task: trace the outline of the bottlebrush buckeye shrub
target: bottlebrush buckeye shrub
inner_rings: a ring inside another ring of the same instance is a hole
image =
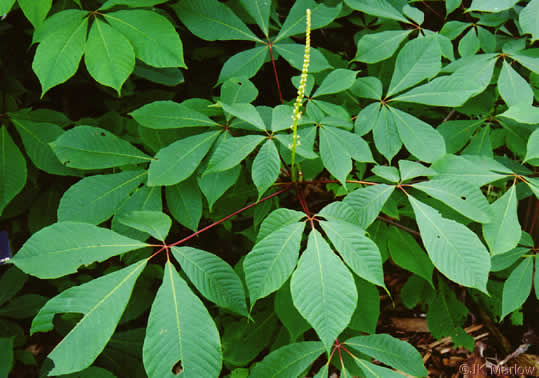
[[[0,213],[14,244],[21,244],[1,279],[14,287],[0,301],[0,315],[18,318],[17,301],[29,304],[24,317],[33,317],[28,333],[56,332],[59,341],[39,364],[42,374],[53,376],[80,372],[86,376],[285,377],[309,376],[326,377],[335,370],[343,376],[401,376],[391,368],[413,376],[427,376],[421,356],[414,347],[387,334],[376,334],[381,290],[407,307],[426,306],[428,327],[435,338],[451,336],[455,345],[473,349],[474,340],[463,329],[471,303],[483,307],[488,318],[522,323],[521,305],[539,295],[539,280],[533,236],[538,210],[539,112],[534,103],[538,96],[539,49],[531,47],[538,38],[539,1],[489,0],[430,2],[355,0],[314,1],[120,0],[56,1],[0,0],[3,40],[10,41],[2,50],[2,126],[0,130]],[[23,364],[24,330],[8,319],[0,341],[8,352],[1,370],[9,373],[15,356]],[[383,268],[392,264],[411,273],[398,297],[386,286]],[[51,299],[15,295],[30,275]],[[469,292],[466,303],[456,290]]]

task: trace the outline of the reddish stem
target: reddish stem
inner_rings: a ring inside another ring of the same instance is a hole
[[[270,42],[266,45],[268,45],[269,51],[270,56],[273,67],[274,74],[280,99],[281,104],[284,104],[284,100],[282,94],[279,81],[278,75],[275,62],[273,55],[271,42]]]
[[[535,225],[537,218],[539,214],[539,200],[536,200],[536,204],[534,212],[531,223],[531,225],[529,229],[529,233],[532,237],[533,239],[534,228],[535,230]]]
[[[290,186],[287,187],[269,195],[236,211],[217,221],[203,228],[180,240],[167,246],[168,248],[181,244],[190,239],[225,221],[246,210],[259,204],[260,203],[279,195],[280,194],[289,190]]]

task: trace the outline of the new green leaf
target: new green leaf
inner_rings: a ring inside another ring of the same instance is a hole
[[[7,131],[7,128],[4,126],[0,128],[0,177],[3,177],[0,181],[0,214],[13,198],[22,190],[26,183],[27,177],[27,169],[24,157],[15,143]]]

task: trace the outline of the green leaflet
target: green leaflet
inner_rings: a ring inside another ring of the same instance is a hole
[[[218,331],[210,315],[199,298],[193,293],[187,284],[178,273],[171,262],[167,262],[164,268],[163,282],[157,293],[150,312],[143,349],[143,359],[146,372],[150,378],[174,377],[172,370],[175,364],[180,361],[183,369],[182,374],[186,377],[218,377],[221,369],[222,361],[222,354]]]
[[[268,48],[264,46],[260,46],[254,48],[239,52],[228,59],[224,64],[219,75],[218,83],[222,83],[228,79],[239,77],[251,78],[257,73],[266,60],[268,53]]]
[[[49,89],[64,82],[74,75],[77,70],[85,48],[88,19],[84,17],[88,12],[78,12],[69,14],[69,19],[66,18],[63,23],[49,33],[43,36],[36,51],[32,65],[34,71],[39,79],[42,89],[42,98]]]
[[[0,374],[7,377],[13,366],[14,360],[14,337],[2,337],[0,340],[0,347],[4,352],[2,361],[0,363]]]
[[[64,166],[81,169],[99,169],[108,168],[131,164],[144,163],[148,162],[152,159],[125,140],[116,136],[107,130],[90,126],[77,126],[60,135],[54,142],[50,143],[52,149],[60,161]]]
[[[335,340],[347,326],[357,305],[357,292],[352,274],[335,254],[319,232],[313,228],[310,234],[306,250],[302,254],[296,270],[292,276],[291,283],[292,298],[295,306],[303,317],[312,325],[328,352]]]
[[[531,293],[532,286],[533,266],[534,264],[533,259],[528,257],[523,259],[511,273],[505,282],[503,290],[502,303],[502,310],[500,318],[500,321],[504,319],[506,315],[518,309],[526,300]]]
[[[470,28],[467,33],[463,36],[459,42],[458,51],[461,57],[472,56],[477,53],[480,47],[480,41],[477,35],[475,28]]]
[[[376,77],[370,76],[365,77],[361,77],[357,78],[350,90],[353,94],[359,97],[372,99],[376,100],[380,100],[382,96],[382,84],[380,80]],[[376,102],[367,106],[376,105]]]
[[[537,18],[539,17],[539,1],[535,0],[531,0],[519,13],[519,22],[522,29],[524,33],[532,34],[532,42],[539,39],[539,26],[537,22]]]
[[[412,236],[408,233],[401,230],[396,227],[390,227],[388,231],[388,247],[393,261],[398,265],[409,271],[410,271],[425,279],[433,287],[432,280],[433,266],[428,256]]]
[[[173,8],[180,19],[187,27],[191,32],[200,38],[210,41],[221,40],[248,40],[262,42],[230,9],[225,5],[215,0],[187,0],[175,4]]]
[[[31,0],[17,0],[18,4],[28,20],[30,21],[35,28],[39,27],[46,17],[50,9],[52,4],[52,0],[35,1]]]
[[[345,197],[344,202],[353,208],[356,212],[358,216],[359,224],[365,230],[376,218],[386,202],[394,190],[394,186],[382,184],[378,184],[358,189],[352,192]]]
[[[320,156],[325,167],[328,171],[340,181],[342,185],[346,187],[346,178],[352,169],[352,164],[349,152],[340,145],[340,143],[334,143],[338,140],[333,135],[326,131],[326,127],[320,128]]]
[[[385,288],[381,256],[377,246],[372,240],[365,236],[365,231],[355,224],[333,219],[328,221],[319,221],[322,228],[347,265],[352,269],[352,271],[362,278],[374,284]]]
[[[407,23],[409,22],[402,14],[399,10],[394,7],[390,2],[382,2],[375,0],[345,0],[345,3],[351,8],[374,16],[391,19],[402,22]]]
[[[89,73],[97,82],[115,89],[120,97],[121,87],[126,80],[133,71],[135,63],[135,54],[133,48],[127,39],[122,34],[117,32],[108,24],[96,18],[91,27],[85,49],[85,63]]]
[[[368,378],[378,378],[382,377],[386,378],[401,378],[403,375],[398,373],[393,370],[371,363],[365,360],[354,357],[354,361],[364,374]]]
[[[435,267],[450,279],[464,286],[476,288],[481,291],[487,292],[486,285],[490,268],[490,255],[476,234],[460,223],[444,218],[436,210],[408,195],[408,198],[414,211],[423,242]]]
[[[360,352],[368,355],[387,365],[399,370],[407,374],[420,377],[427,375],[427,371],[424,366],[420,353],[412,346],[405,342],[386,334],[379,334],[375,335],[358,336],[348,339],[343,343]]]
[[[248,135],[239,137],[229,138],[218,144],[216,149],[210,158],[207,169],[204,174],[225,171],[239,165],[247,156],[250,153],[266,138],[260,135]]]
[[[244,316],[248,315],[245,297],[245,291],[242,282],[234,270],[227,263],[217,256],[211,253],[202,250],[189,247],[171,247],[172,253],[179,263],[187,276],[204,297],[221,307],[226,308],[239,314]]]
[[[6,127],[2,126],[0,129],[0,177],[3,177],[0,181],[0,214],[13,198],[22,190],[26,183],[27,177],[27,169],[24,157],[8,132]]]
[[[342,4],[340,3],[334,7],[330,7],[322,3],[318,3],[313,0],[297,0],[293,5],[287,17],[281,27],[278,35],[272,42],[276,43],[282,39],[290,36],[305,33],[306,13],[307,8],[311,10],[311,30],[318,29],[331,23],[339,14],[342,8]]]
[[[358,72],[346,69],[338,68],[329,73],[321,83],[313,95],[313,97],[317,97],[330,94],[338,93],[346,90],[350,88],[354,83]]]
[[[188,178],[196,169],[213,144],[220,131],[212,131],[191,136],[177,141],[159,151],[150,165],[148,173],[148,186],[169,185],[174,185]]]
[[[375,63],[390,58],[396,51],[405,38],[412,32],[408,30],[396,30],[394,31],[386,31],[364,35],[359,41],[357,45],[357,53],[354,60],[369,63]]]
[[[222,106],[224,111],[229,113],[238,118],[252,125],[261,130],[265,130],[266,128],[264,123],[259,113],[256,108],[252,105],[247,103],[243,103],[227,104],[223,103]]]
[[[404,90],[424,80],[434,77],[441,70],[441,52],[436,38],[432,36],[430,37],[418,38],[408,41],[399,52],[395,64],[395,68],[388,91],[387,96],[391,96]]]
[[[124,214],[136,211],[144,211],[161,212],[162,208],[161,187],[149,187],[145,184],[144,186],[137,188],[134,193],[123,201],[116,211],[111,223],[111,229],[125,236],[139,240],[146,240],[150,235],[137,229],[129,227],[118,221],[118,218]]]
[[[512,106],[507,110],[503,113],[498,115],[498,117],[504,117],[509,118],[521,123],[530,124],[539,124],[539,107],[532,106],[524,104],[518,104]]]
[[[432,162],[446,154],[444,139],[439,132],[428,124],[409,114],[392,107],[391,106],[390,113],[393,117],[393,123],[395,124],[402,142],[408,150],[411,153],[421,160],[427,162]]]
[[[268,37],[269,29],[269,22],[271,7],[271,2],[266,0],[240,0],[240,2],[250,15],[256,22],[264,34]]]
[[[285,208],[278,208],[270,213],[264,220],[260,226],[259,231],[257,237],[257,242],[259,242],[267,236],[275,231],[281,227],[292,224],[297,222],[301,219],[305,217],[305,214],[302,212]]]
[[[484,123],[484,119],[477,120],[457,120],[444,122],[437,127],[437,131],[444,137],[447,153],[456,153],[468,142],[478,127]]]
[[[244,259],[243,266],[246,284],[249,291],[249,295],[252,308],[257,300],[265,297],[280,288],[289,277],[296,265],[299,255],[300,244],[305,224],[302,222],[283,226],[274,231],[257,243]]]
[[[380,295],[376,286],[356,276],[355,281],[358,293],[358,305],[352,317],[348,327],[351,329],[371,334],[375,333],[380,313]]]
[[[1,0],[0,3],[0,13],[3,15],[8,13],[14,4],[15,2],[15,0]]]
[[[501,96],[509,107],[519,104],[528,105],[532,105],[534,96],[532,89],[525,79],[523,78],[504,60],[498,80],[498,90]]]
[[[407,160],[399,160],[398,162],[401,180],[404,181],[415,178],[421,176],[436,176],[437,172],[431,168],[426,167],[420,163]]]
[[[301,70],[303,65],[305,46],[300,44],[279,43],[279,44],[274,45],[275,50],[296,69]],[[322,71],[332,67],[324,55],[318,50],[311,47],[310,50],[310,55],[309,72],[313,73]]]
[[[63,194],[58,207],[58,221],[76,221],[97,224],[104,222],[116,213],[122,202],[126,198],[145,180],[147,172],[140,170],[134,170],[114,174],[89,176],[82,179],[72,186]]]
[[[155,12],[146,10],[126,10],[102,14],[113,29],[115,29],[128,39],[133,48],[136,57],[151,66],[158,67],[180,67],[187,68],[184,62],[183,55],[183,48],[181,40],[174,27],[165,17]]]
[[[114,331],[129,300],[134,285],[138,277],[146,265],[146,260],[137,263],[84,284],[70,288],[48,301],[33,320],[31,333],[51,331],[53,327],[53,316],[58,313],[83,313],[83,317],[77,324],[52,351],[48,356],[54,367],[48,373],[54,375],[61,375],[79,371],[91,365],[104,348]]]
[[[516,247],[521,237],[522,230],[518,220],[517,209],[517,199],[516,186],[514,185],[507,190],[503,196],[494,202],[491,206],[493,216],[491,222],[483,224],[483,235],[492,255],[502,254]]]
[[[395,123],[396,118],[386,106],[380,108],[379,112],[375,120],[373,120],[373,132],[374,142],[377,150],[390,162],[394,156],[398,153],[402,146],[402,143],[397,126]],[[421,127],[422,129],[426,129],[425,127]]]
[[[490,223],[494,218],[488,202],[479,188],[463,180],[454,180],[450,178],[436,178],[433,180],[417,183],[411,186],[422,191],[443,202],[467,217],[477,222],[484,223]]]
[[[410,102],[436,106],[455,107],[463,105],[469,98],[478,94],[484,91],[490,82],[496,61],[491,54],[483,54],[483,56],[477,55],[481,59],[477,59],[473,64],[465,65],[450,75],[438,77],[427,83],[414,88],[394,98],[394,101]]]
[[[158,240],[163,241],[166,239],[172,223],[171,219],[166,214],[156,211],[140,210],[137,210],[126,213],[120,214],[117,218],[119,222],[136,229],[148,233]]]
[[[16,118],[16,114],[11,120],[16,127],[23,142],[26,152],[36,167],[50,174],[78,176],[78,171],[63,166],[53,152],[49,143],[53,141],[64,133],[61,127],[51,123],[46,123],[36,122],[28,120]]]
[[[206,174],[197,177],[198,184],[208,203],[210,213],[214,204],[238,179],[242,168],[239,165],[228,170]]]
[[[529,162],[532,165],[537,166],[539,162],[539,129],[536,129],[530,136],[527,143],[527,152],[526,156],[524,160],[525,162]]]
[[[255,367],[249,377],[256,378],[260,378],[297,377],[309,367],[317,357],[321,355],[324,351],[324,347],[321,342],[308,341],[286,345],[274,351],[267,356],[259,363]]]
[[[156,101],[139,108],[129,114],[142,126],[154,129],[169,129],[189,127],[210,126],[214,126],[218,124],[205,115],[197,111],[192,109],[185,105],[170,101]]]
[[[144,247],[148,244],[125,237],[105,228],[101,228],[87,223],[69,222],[60,222],[44,228],[31,236],[11,261],[20,269],[29,274],[42,278],[55,278],[76,272],[81,265],[88,265],[96,261],[100,262],[122,253]]]
[[[106,10],[118,5],[123,5],[134,8],[141,7],[150,7],[159,4],[167,2],[169,0],[107,0],[98,10]]]
[[[277,148],[272,140],[268,139],[262,146],[253,162],[252,171],[252,176],[253,182],[257,188],[259,194],[258,198],[260,199],[261,197],[267,190],[278,178],[280,171],[281,163]]]
[[[194,231],[198,230],[198,225],[202,216],[203,207],[202,200],[202,195],[194,178],[193,177],[175,185],[166,187],[166,199],[168,208],[174,219],[184,226]]]
[[[471,6],[467,9],[470,11],[475,10],[473,11],[496,12],[500,12],[504,10],[512,8],[519,0],[473,0]]]

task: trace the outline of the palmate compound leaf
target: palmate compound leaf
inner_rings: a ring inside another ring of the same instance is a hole
[[[221,307],[226,308],[239,314],[244,316],[248,316],[247,308],[245,298],[245,291],[242,282],[232,267],[216,255],[202,250],[189,247],[171,247],[172,253],[189,279],[204,297]]]
[[[422,377],[427,375],[427,370],[425,369],[421,355],[413,346],[406,342],[402,341],[387,334],[375,334],[377,335],[358,336],[348,339],[343,343],[360,352],[368,355],[389,366],[416,377]]]
[[[89,176],[82,179],[70,187],[63,195],[59,204],[57,213],[59,221],[74,221],[98,224],[112,217],[118,209],[123,201],[145,180],[147,172],[143,170],[133,170],[113,174]]]
[[[281,287],[289,277],[297,263],[302,236],[305,225],[303,222],[295,222],[278,228],[256,244],[244,259],[243,266],[247,288],[248,288],[251,305],[252,308],[257,300],[265,297]]]
[[[160,150],[155,157],[157,159],[151,162],[148,175],[148,186],[171,185],[176,184],[188,178],[196,169],[213,144],[215,140],[221,131],[211,131],[204,133],[198,134],[179,140]]]
[[[528,257],[523,259],[511,273],[505,282],[503,290],[502,301],[502,308],[500,322],[508,314],[518,309],[526,300],[531,293],[534,259]]]
[[[129,114],[141,125],[148,128],[157,129],[169,129],[189,127],[214,126],[218,124],[207,116],[185,105],[171,101],[156,101],[139,108]]]
[[[31,236],[11,260],[18,268],[27,273],[43,279],[56,278],[75,272],[82,265],[88,265],[94,262],[100,262],[116,255],[147,246],[148,244],[125,237],[108,229],[95,226],[87,223],[69,222],[60,222],[44,228]]]
[[[464,286],[476,288],[487,294],[486,286],[490,269],[490,256],[486,248],[475,233],[462,224],[442,217],[438,211],[412,197],[408,196],[416,217],[422,239],[431,260],[436,268],[451,280]]]
[[[291,289],[294,305],[305,319],[312,325],[328,352],[335,340],[348,325],[356,307],[358,295],[353,276],[345,265],[335,254],[319,232],[314,229],[310,233],[307,247],[299,261],[298,266],[291,279]]]
[[[149,162],[152,158],[142,152],[125,140],[116,136],[107,130],[97,127],[81,125],[67,131],[54,141],[50,145],[52,149],[62,164],[68,167],[83,169],[101,169],[121,166],[123,165],[143,163]]]
[[[319,222],[335,248],[352,271],[362,278],[374,284],[385,288],[381,256],[378,247],[372,240],[365,236],[365,231],[356,225],[342,220],[333,219]]]
[[[65,18],[63,23],[58,25],[56,29],[48,29],[49,34],[43,35],[39,45],[36,51],[32,65],[33,70],[36,74],[41,84],[42,90],[42,96],[51,88],[64,82],[76,73],[85,48],[88,18],[84,17],[89,13],[84,11],[79,11],[75,12],[70,12],[69,17]]]
[[[519,223],[517,211],[517,198],[516,185],[514,185],[505,192],[503,196],[490,205],[493,213],[492,222],[483,224],[483,235],[492,255],[502,254],[516,247],[521,237],[522,231]]]
[[[79,371],[91,365],[92,363],[103,350],[113,333],[129,300],[133,288],[138,277],[146,265],[146,259],[134,264],[81,285],[69,288],[47,302],[41,309],[32,322],[31,333],[49,331],[53,329],[53,318],[56,313],[83,313],[83,317],[76,325],[53,350],[48,356],[45,365],[52,364],[52,369],[48,373],[55,376]],[[78,231],[84,230],[75,230],[72,235],[79,235]],[[64,260],[55,263],[63,266]],[[48,243],[43,243],[44,247]],[[66,243],[65,239],[61,242]]]
[[[143,359],[145,370],[150,378],[171,378],[177,376],[173,372],[173,368],[177,363],[181,363],[183,378],[218,377],[221,369],[222,361],[221,345],[218,331],[211,316],[200,299],[196,296],[174,268],[170,261],[165,264],[163,282],[157,293],[150,312],[146,334],[143,347]]]
[[[2,152],[0,154],[0,177],[3,177],[0,181],[0,214],[13,198],[22,190],[26,183],[27,177],[27,169],[24,157],[8,132],[6,127],[2,126],[0,129],[0,147]]]
[[[108,13],[104,13],[105,20],[115,29],[128,39],[134,50],[136,58],[151,66],[158,67],[180,67],[187,68],[184,62],[183,53],[183,46],[179,36],[171,22],[165,17],[153,11],[136,9],[124,10]]]
[[[252,378],[270,378],[293,377],[298,377],[303,372],[309,368],[313,361],[325,351],[324,345],[320,342],[312,341],[305,341],[287,345],[275,350],[265,357],[261,362],[257,363],[249,376]]]
[[[355,210],[358,215],[359,226],[366,230],[379,214],[385,203],[393,192],[395,188],[393,185],[378,184],[363,188],[357,189],[346,196],[343,201]]]
[[[456,210],[465,216],[477,222],[484,223],[489,223],[493,218],[493,213],[487,200],[478,186],[469,183],[463,180],[455,180],[451,178],[435,178],[435,179],[414,184],[411,186],[420,190],[437,199]]]

